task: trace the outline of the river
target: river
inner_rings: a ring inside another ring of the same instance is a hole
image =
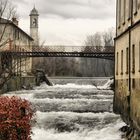
[[[119,130],[124,124],[120,118],[120,116],[116,115],[112,112],[113,100],[113,91],[109,90],[108,86],[111,81],[108,79],[95,79],[83,78],[79,79],[73,78],[58,79],[52,78],[54,86],[50,87],[43,84],[39,87],[34,87],[34,90],[27,90],[29,91],[24,90],[12,92],[7,94],[10,96],[15,94],[32,102],[33,106],[36,110],[36,114],[33,118],[37,121],[33,127],[32,125],[32,140],[121,140],[121,133]]]

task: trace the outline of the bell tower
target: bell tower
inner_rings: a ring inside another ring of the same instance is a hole
[[[31,11],[30,16],[29,14],[30,18],[30,35],[34,40],[34,44],[35,46],[39,46],[39,42],[38,31],[38,19],[39,15],[37,9],[36,11],[35,5],[34,7]]]

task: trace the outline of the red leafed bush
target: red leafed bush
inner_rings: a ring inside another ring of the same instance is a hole
[[[18,97],[14,96],[12,97],[0,97],[0,140],[31,140],[30,133],[31,135],[31,126],[30,122],[33,115],[33,112],[31,108],[31,104],[26,100],[24,100]]]

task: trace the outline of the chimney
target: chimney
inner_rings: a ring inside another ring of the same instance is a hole
[[[13,17],[12,20],[13,23],[17,26],[18,26],[18,22],[17,18]]]

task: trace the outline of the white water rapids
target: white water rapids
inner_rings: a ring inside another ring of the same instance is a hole
[[[43,84],[39,87],[35,87],[34,90],[25,90],[13,92],[6,94],[7,96],[17,95],[23,98],[27,99],[32,102],[33,106],[36,110],[36,114],[33,118],[37,121],[32,127],[32,140],[121,140],[121,132],[119,132],[119,128],[120,128],[125,124],[121,121],[120,117],[112,113],[113,91],[107,90],[110,80],[103,86],[98,86],[98,88],[92,85],[78,85],[73,83],[71,84],[60,85],[56,85],[49,87]],[[103,90],[99,90],[99,88],[102,89]]]

